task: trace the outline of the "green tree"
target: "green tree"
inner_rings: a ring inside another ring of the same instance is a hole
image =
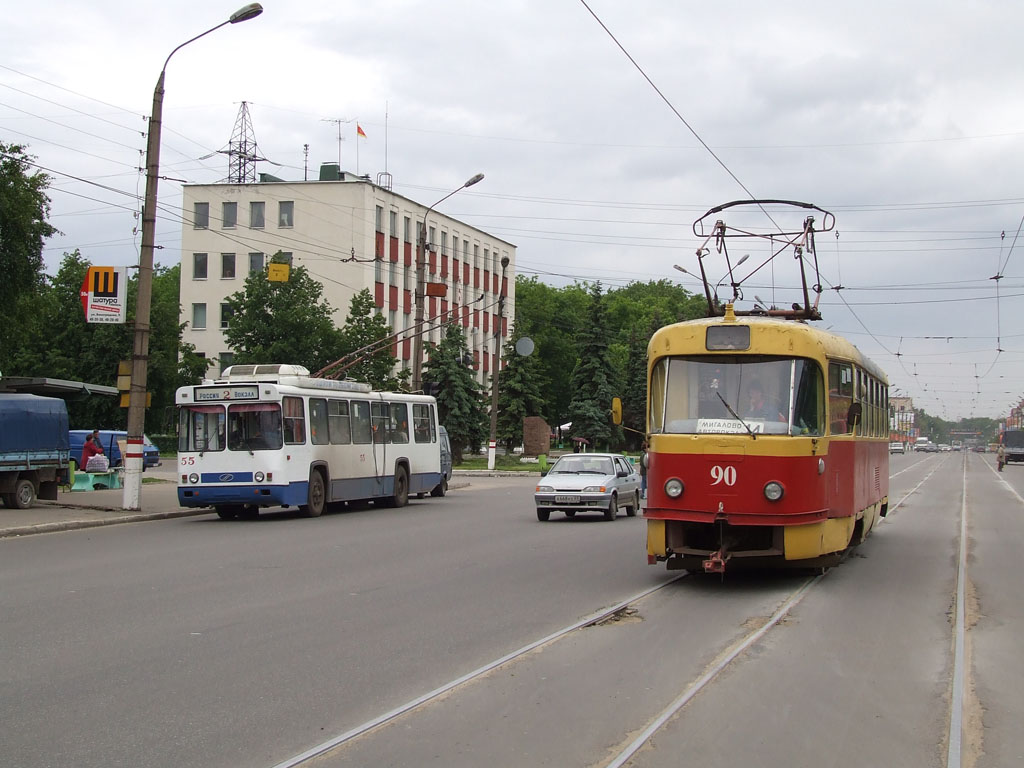
[[[392,342],[383,343],[393,335],[391,327],[387,325],[383,315],[374,311],[374,299],[368,289],[364,289],[352,297],[349,313],[339,335],[339,359],[344,360],[344,377],[369,384],[373,389],[392,391],[407,389],[410,370],[404,369],[396,376],[393,371],[399,359],[392,353]]]
[[[15,144],[6,145],[0,141],[0,274],[4,274],[0,286],[0,303],[7,308],[13,307],[21,293],[38,291],[43,285],[43,262],[42,253],[44,240],[58,231],[46,221],[50,211],[50,201],[45,192],[49,185],[49,178],[46,174],[32,170],[32,157],[26,154],[25,147]]]
[[[600,281],[591,286],[586,326],[579,336],[580,356],[571,379],[572,399],[569,406],[569,417],[572,421],[571,436],[588,438],[592,445],[607,447],[621,443],[621,430],[612,423],[610,411],[612,399],[620,388],[615,382],[615,372],[609,360],[609,331]]]
[[[437,386],[438,419],[447,429],[452,447],[454,462],[461,463],[464,449],[477,450],[487,437],[487,417],[483,405],[481,388],[465,362],[470,355],[462,328],[454,323],[447,327],[440,344],[431,348],[423,370],[424,380]]]
[[[646,430],[647,366],[647,350],[650,334],[634,331],[630,337],[624,375],[624,387],[622,392],[623,414],[623,425],[629,428],[626,432],[626,439],[633,447],[638,447]]]
[[[504,346],[502,356],[505,363],[499,374],[499,400],[497,430],[497,439],[505,443],[507,454],[514,446],[523,442],[523,419],[532,416],[543,416],[545,407],[542,390],[545,381],[540,369],[540,363],[536,355],[525,356],[518,354],[514,346],[521,336],[518,329]]]
[[[288,363],[302,365],[314,373],[340,357],[339,335],[332,320],[334,311],[322,297],[323,287],[310,276],[305,267],[293,265],[287,282],[272,282],[267,279],[267,270],[250,272],[242,290],[228,297],[226,302],[232,313],[229,325],[225,332],[225,339],[234,352],[234,362],[251,364]]]

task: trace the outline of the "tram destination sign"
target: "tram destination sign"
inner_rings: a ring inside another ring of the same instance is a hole
[[[196,387],[194,393],[194,402],[222,401],[229,400],[235,401],[240,400],[259,400],[259,386],[251,385],[233,385],[231,386],[209,387],[202,388]]]

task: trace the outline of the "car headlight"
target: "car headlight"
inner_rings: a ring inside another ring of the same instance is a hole
[[[767,500],[774,502],[780,500],[784,494],[784,489],[780,482],[774,481],[769,481],[764,487],[764,495]]]
[[[604,493],[607,487],[603,486],[593,485],[595,486],[588,486],[583,488],[581,492],[588,493]]]
[[[536,492],[543,493],[549,493],[554,491],[553,486],[539,485],[536,488]]]
[[[664,487],[666,495],[667,495],[671,498],[677,498],[682,495],[684,489],[684,485],[682,481],[676,478],[672,478],[666,482]]]
[[[264,473],[260,472],[256,472],[254,476],[255,481],[258,483],[262,483],[264,480]]]
[[[196,473],[191,473],[188,478],[189,482],[193,484],[198,484],[199,480],[199,475]]]

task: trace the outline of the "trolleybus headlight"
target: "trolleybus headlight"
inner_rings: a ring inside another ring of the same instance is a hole
[[[779,482],[771,481],[764,486],[764,497],[770,501],[778,501],[784,496],[784,488]]]
[[[665,483],[665,493],[671,498],[677,498],[682,495],[684,489],[684,485],[682,481],[676,478],[672,478]]]
[[[255,481],[261,484],[264,480],[264,474],[261,472],[256,472],[254,476]]]
[[[198,484],[199,480],[199,475],[196,473],[191,473],[188,478],[189,482],[193,484]]]

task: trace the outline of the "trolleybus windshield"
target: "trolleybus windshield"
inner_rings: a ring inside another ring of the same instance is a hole
[[[824,435],[824,378],[820,367],[814,360],[773,356],[698,355],[662,358],[652,370],[650,400],[650,429],[656,433],[701,434],[737,434]]]

